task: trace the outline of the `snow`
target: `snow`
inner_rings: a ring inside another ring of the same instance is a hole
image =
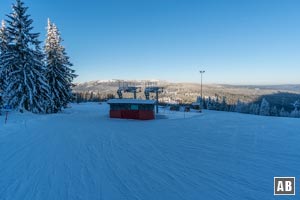
[[[133,99],[111,99],[106,102],[109,104],[155,104],[156,101],[154,100],[149,100]]]
[[[145,121],[117,119],[108,118],[109,104],[94,104],[74,104],[62,113],[49,115],[35,115],[27,112],[23,114],[13,112],[9,114],[8,123],[4,124],[4,116],[0,115],[0,199],[11,200],[47,200],[62,199],[66,200],[127,199],[157,200],[164,199],[180,200],[185,199],[189,200],[200,199],[216,200],[225,199],[235,200],[246,199],[274,199],[273,192],[273,176],[296,176],[296,182],[300,171],[300,126],[299,119],[268,117],[205,110],[201,113],[186,113],[188,117],[184,118],[184,113],[176,112],[161,111],[161,115],[165,115],[166,119]],[[299,196],[297,182],[296,187],[296,197]]]

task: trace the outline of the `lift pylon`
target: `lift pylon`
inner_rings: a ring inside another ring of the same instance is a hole
[[[145,89],[144,93],[147,100],[149,100],[150,96],[150,93],[155,93],[156,95],[156,113],[158,113],[158,98],[160,93],[162,93],[164,88],[162,87],[160,87],[153,83],[148,83],[145,87]]]
[[[138,98],[137,97],[136,93],[141,92],[141,87],[137,86],[133,83],[121,80],[118,80],[119,86],[118,91],[117,89],[117,93],[120,99],[124,98],[123,97],[123,93],[133,93],[134,95],[134,99]]]

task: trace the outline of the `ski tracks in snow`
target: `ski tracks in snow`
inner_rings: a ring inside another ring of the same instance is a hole
[[[261,125],[271,130],[275,128],[279,130],[284,130],[284,120],[273,123],[274,119],[267,118],[266,122],[261,122],[253,116],[245,116],[240,120],[239,115],[233,114],[214,113],[186,119],[165,119],[149,121],[144,121],[109,119],[107,115],[107,105],[89,104],[75,105],[65,113],[46,116],[36,116],[32,119],[27,118],[9,122],[4,133],[0,135],[0,200],[107,200],[123,199],[130,200],[157,200],[170,199],[174,200],[215,199],[272,199],[272,182],[268,189],[269,179],[285,170],[293,172],[297,175],[298,169],[290,166],[299,166],[299,137],[292,127],[288,129],[290,137],[288,145],[280,144],[281,132],[275,135],[260,132]],[[253,182],[259,181],[264,185],[262,189],[255,186]],[[273,147],[278,144],[282,145],[281,153]],[[279,160],[288,155],[290,159],[283,162]],[[237,128],[235,121],[240,121],[241,129]],[[288,120],[287,125],[296,124],[293,120]],[[273,136],[268,139],[264,134]],[[270,157],[273,152],[279,153]],[[285,168],[287,162],[291,164]]]

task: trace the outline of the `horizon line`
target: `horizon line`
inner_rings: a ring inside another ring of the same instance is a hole
[[[79,82],[74,81],[74,84],[82,84],[92,82],[116,82],[121,81],[128,82],[132,81],[132,82],[136,81],[139,82],[147,81],[152,82],[161,82],[176,83],[183,84],[181,83],[192,84],[201,84],[200,82],[180,81],[165,80],[159,79],[100,79],[96,80],[80,81],[77,81]],[[291,85],[300,85],[300,83],[230,83],[222,82],[224,83],[208,82],[203,82],[203,85],[224,85],[243,86],[272,86]]]

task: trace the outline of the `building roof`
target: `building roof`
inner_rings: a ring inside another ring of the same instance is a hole
[[[154,104],[157,102],[154,100],[148,100],[132,99],[111,99],[106,102],[109,104]]]

